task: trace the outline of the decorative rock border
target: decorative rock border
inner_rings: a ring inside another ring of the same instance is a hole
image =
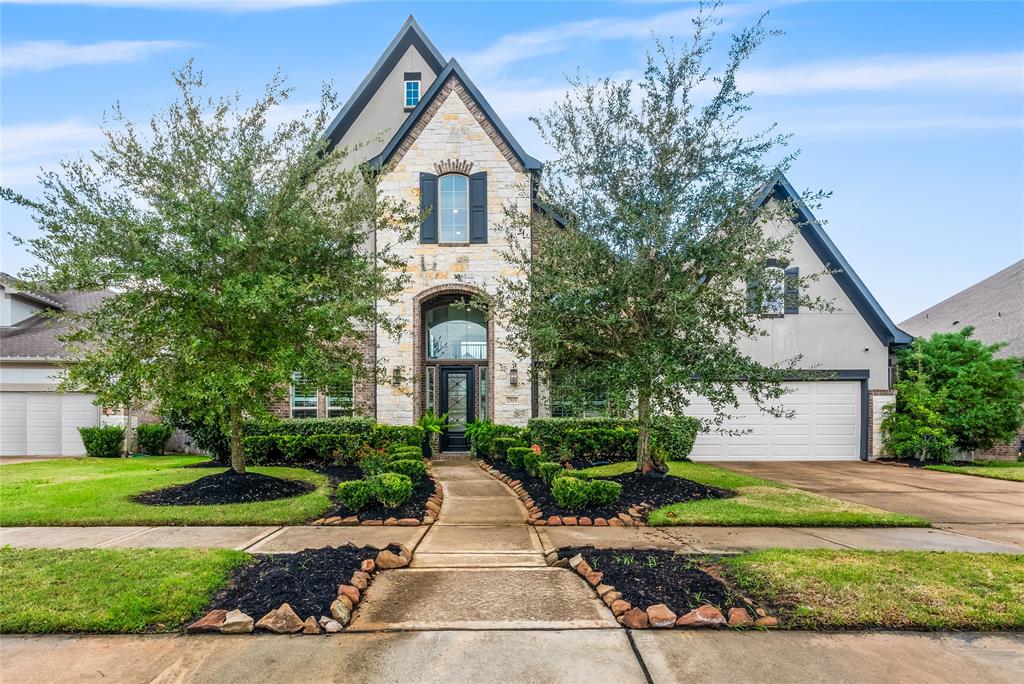
[[[409,526],[432,525],[440,513],[441,505],[443,501],[443,489],[440,483],[433,475],[428,473],[435,486],[434,492],[428,499],[426,505],[426,512],[422,518],[405,518],[399,519],[392,517],[383,520],[379,519],[361,519],[355,515],[345,517],[337,516],[316,519],[309,525],[320,526]]]
[[[413,553],[406,545],[392,542],[379,551],[375,559],[366,559],[361,563],[359,571],[354,571],[348,583],[339,584],[336,598],[329,606],[330,617],[323,615],[318,619],[311,615],[304,620],[286,603],[272,610],[255,622],[252,617],[239,610],[213,609],[186,627],[186,632],[190,634],[210,633],[229,634],[249,634],[257,629],[276,634],[315,634],[340,632],[350,622],[355,611],[377,572],[405,567],[411,562]],[[398,553],[391,551],[392,546],[400,549]]]
[[[611,518],[579,516],[560,516],[554,515],[546,517],[532,499],[519,480],[515,480],[483,461],[478,461],[479,467],[509,487],[513,493],[517,495],[529,512],[528,524],[536,526],[582,526],[611,527],[647,527],[646,516],[653,507],[644,503],[635,505]]]
[[[774,628],[779,626],[779,619],[768,614],[763,608],[755,607],[750,599],[743,597],[743,601],[754,611],[754,618],[746,608],[737,607],[730,608],[727,617],[717,608],[707,603],[679,617],[664,604],[655,604],[644,609],[634,606],[622,598],[622,594],[611,585],[603,583],[603,573],[593,569],[580,553],[567,560],[559,558],[558,551],[550,551],[544,556],[549,566],[568,567],[582,577],[614,615],[619,624],[630,629],[710,628],[717,629],[722,627],[745,628]]]

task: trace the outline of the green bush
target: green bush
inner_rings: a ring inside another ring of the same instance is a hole
[[[409,477],[414,483],[418,483],[422,481],[426,478],[427,468],[422,459],[398,459],[389,461],[384,467],[385,472],[397,473]]]
[[[562,454],[574,459],[590,461],[606,460],[615,462],[634,459],[636,455],[638,431],[634,427],[590,427],[565,430],[565,441],[562,445]]]
[[[348,434],[316,434],[305,438],[305,445],[307,449],[315,454],[318,460],[324,464],[329,464],[335,461],[340,461],[349,463],[354,462],[358,450],[362,442],[360,436]]]
[[[516,446],[509,446],[507,448],[505,456],[511,468],[520,470],[525,469],[525,459],[527,455],[531,455],[532,451],[528,447]]]
[[[124,428],[119,426],[104,426],[100,427],[82,427],[78,428],[86,453],[89,457],[115,458],[121,456],[124,439]]]
[[[507,458],[507,452],[509,448],[525,446],[519,438],[511,437],[497,437],[493,443],[493,457],[499,460],[503,460]]]
[[[402,446],[394,447],[389,451],[389,455],[394,459],[422,459],[424,456],[422,446],[408,446],[404,445]]]
[[[612,505],[619,500],[623,486],[619,483],[608,480],[594,479],[588,482],[587,493],[587,500],[589,504],[595,507],[604,507]]]
[[[351,417],[349,418],[333,418],[285,419],[269,418],[261,420],[252,420],[244,421],[242,426],[243,436],[260,436],[276,434],[287,435],[296,435],[306,438],[320,434],[344,434],[357,435],[364,441],[369,442],[376,424],[371,418]]]
[[[486,421],[477,421],[467,426],[467,436],[471,441],[471,448],[478,457],[490,458],[496,457],[496,446],[495,441],[500,438],[515,438],[517,442],[521,441],[524,430],[510,425],[499,425]]]
[[[163,454],[167,442],[170,438],[173,432],[173,427],[164,423],[149,423],[139,425],[137,431],[138,438],[140,449],[144,454],[157,455]]]
[[[243,450],[248,464],[253,465],[263,465],[271,462],[277,453],[276,448],[275,437],[268,435],[256,435],[243,438]]]
[[[540,446],[547,460],[559,459],[564,460],[574,459],[621,461],[635,458],[637,439],[637,420],[622,418],[536,418],[529,421],[527,430],[529,441]],[[684,416],[672,417],[654,417],[652,424],[652,447],[655,457],[661,460],[686,460],[690,453],[700,424],[699,420]]]
[[[652,452],[656,460],[665,461],[681,461],[688,460],[701,424],[698,419],[685,416],[659,416],[652,419],[651,438]]]
[[[388,508],[396,508],[407,502],[412,495],[413,487],[412,481],[408,476],[396,473],[382,472],[369,478],[370,487],[375,499]]]
[[[940,413],[945,399],[945,390],[931,391],[917,370],[912,368],[904,371],[905,379],[896,385],[896,400],[883,407],[883,419],[880,425],[886,452],[899,458],[913,458],[931,462],[952,462],[955,439],[949,433],[948,423]]]
[[[370,432],[369,439],[370,446],[376,449],[384,449],[385,451],[399,446],[422,447],[424,440],[424,430],[418,426],[396,426],[380,424],[374,424]]]
[[[299,435],[289,434],[272,435],[276,451],[287,462],[293,463],[301,460],[305,454],[305,438]]]
[[[541,462],[538,467],[538,476],[546,483],[550,485],[555,478],[565,472],[561,462],[548,462]]]
[[[527,427],[527,439],[532,444],[538,444],[550,461],[559,456],[567,449],[568,436],[567,432],[571,430],[594,429],[636,428],[635,421],[629,419],[611,418],[534,418],[529,421]]]
[[[551,493],[560,507],[569,510],[574,510],[583,507],[588,502],[588,481],[572,477],[558,477],[553,480],[551,487]]]
[[[365,480],[353,480],[340,483],[337,489],[337,497],[344,507],[355,512],[361,511],[368,505],[373,493],[370,484]]]
[[[364,475],[368,477],[376,475],[385,471],[386,467],[390,460],[388,456],[378,451],[373,451],[359,458],[357,465]]]

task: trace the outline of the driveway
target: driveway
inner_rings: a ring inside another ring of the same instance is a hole
[[[998,542],[1024,545],[1024,483],[865,462],[715,462],[720,466],[757,477],[783,482],[808,491],[895,512],[914,515],[927,519],[939,528]]]

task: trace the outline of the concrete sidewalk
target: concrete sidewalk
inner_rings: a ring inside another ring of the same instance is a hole
[[[207,526],[203,527],[16,527],[0,529],[0,544],[20,548],[163,548],[172,547],[227,548],[260,553],[281,553],[346,544],[383,546],[393,540],[412,547],[424,540],[424,547],[417,550],[417,559],[423,553],[429,555],[458,527],[464,527],[462,536],[475,537],[492,551],[502,549],[500,540],[513,533],[507,524],[484,524],[457,523],[436,525],[437,533],[423,540],[430,527]],[[985,539],[960,531],[920,528],[793,528],[771,527],[688,527],[634,528],[553,527],[536,529],[551,539],[551,546],[588,545],[611,548],[646,547],[670,548],[693,553],[734,553],[774,547],[797,548],[952,551],[1006,553],[1024,553],[1024,545]]]
[[[907,681],[950,684],[1008,684],[1020,682],[1024,666],[1024,634],[857,633],[644,631],[631,633],[617,628],[566,631],[552,630],[440,631],[355,633],[316,637],[250,636],[4,636],[0,641],[0,679],[6,684],[105,682],[155,682],[354,681],[369,684],[412,681],[445,684],[453,682],[620,682],[624,684],[699,682],[731,684],[829,682],[870,683]]]

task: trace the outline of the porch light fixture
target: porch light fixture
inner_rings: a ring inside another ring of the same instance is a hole
[[[509,375],[509,382],[512,387],[518,386],[518,370],[516,365],[514,365],[510,368]]]

